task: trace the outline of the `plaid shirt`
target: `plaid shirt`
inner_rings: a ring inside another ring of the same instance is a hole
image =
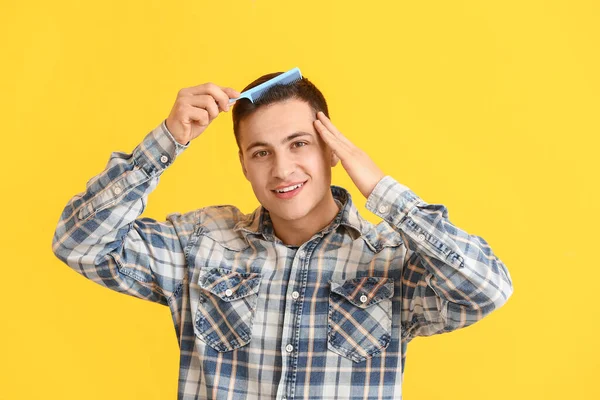
[[[85,192],[75,195],[64,208],[53,237],[53,250],[56,256],[81,275],[112,290],[169,306],[180,348],[178,399],[400,399],[407,345],[412,338],[448,332],[473,324],[506,302],[513,290],[510,274],[484,239],[461,230],[449,221],[446,206],[426,203],[412,191],[387,175],[379,182],[366,202],[367,209],[384,219],[375,225],[362,218],[345,188],[330,186],[340,210],[332,222],[301,246],[286,245],[275,236],[268,211],[260,207],[248,215],[231,205],[210,206],[184,214],[172,213],[163,221],[139,217],[145,209],[148,194],[155,189],[161,174],[188,145],[176,143],[163,121],[131,153],[113,152],[105,170],[87,183]]]

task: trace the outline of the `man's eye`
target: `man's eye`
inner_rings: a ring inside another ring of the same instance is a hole
[[[253,157],[261,157],[266,156],[267,151],[263,150],[264,151],[259,151],[255,153],[254,153]]]
[[[294,146],[298,147],[302,147],[308,144],[305,142],[296,142],[295,141]]]

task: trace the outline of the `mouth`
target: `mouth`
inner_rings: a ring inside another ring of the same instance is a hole
[[[282,199],[289,199],[297,195],[304,187],[307,182],[308,181],[304,181],[304,182],[285,188],[283,188],[279,190],[272,190],[276,197]]]

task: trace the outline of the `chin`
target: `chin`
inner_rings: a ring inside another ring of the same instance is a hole
[[[273,204],[270,205],[266,204],[264,208],[268,209],[271,215],[276,215],[278,218],[289,221],[301,219],[307,215],[307,208],[305,205],[297,206],[299,205],[293,206],[291,205],[282,207],[281,205]]]
[[[294,210],[296,211],[279,214],[278,215],[279,217],[285,220],[290,221],[299,220],[305,217],[307,214],[306,210]]]

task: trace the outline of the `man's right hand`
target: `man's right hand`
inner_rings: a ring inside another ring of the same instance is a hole
[[[199,136],[218,115],[221,111],[229,112],[229,99],[239,97],[240,93],[233,89],[228,87],[224,87],[211,83],[206,83],[197,86],[181,89],[178,93],[175,103],[166,121],[167,128],[177,142],[184,145]]]

